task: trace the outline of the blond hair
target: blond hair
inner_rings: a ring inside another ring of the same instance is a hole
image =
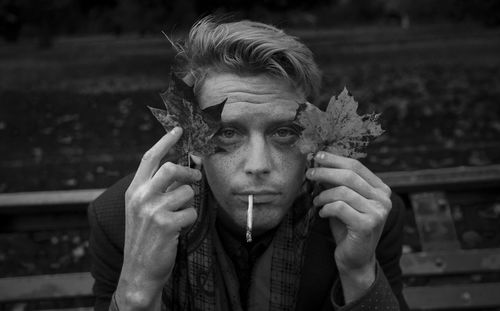
[[[309,101],[313,102],[318,95],[321,82],[321,74],[313,58],[312,52],[294,36],[289,35],[277,28],[263,23],[246,20],[224,23],[211,15],[200,20],[193,25],[185,42],[174,44],[182,63],[180,70],[194,86],[196,93],[209,72],[227,72],[239,74],[266,74],[289,81],[291,85],[301,90]]]

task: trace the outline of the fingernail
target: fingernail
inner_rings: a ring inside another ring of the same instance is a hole
[[[318,211],[318,215],[322,218],[324,218],[324,215],[323,208]]]
[[[322,152],[318,152],[316,155],[316,159],[320,159],[320,160],[324,158],[325,156],[326,155]]]
[[[309,169],[308,171],[308,175],[309,177],[313,177],[315,173],[315,170],[313,169]]]
[[[177,127],[174,127],[170,132],[171,135],[174,135],[176,133]]]

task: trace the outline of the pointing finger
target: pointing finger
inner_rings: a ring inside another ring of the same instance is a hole
[[[161,160],[175,144],[178,141],[182,134],[182,128],[176,127],[165,135],[150,149],[143,155],[141,162],[132,182],[130,187],[134,187],[143,184],[153,176],[157,170],[160,164]]]

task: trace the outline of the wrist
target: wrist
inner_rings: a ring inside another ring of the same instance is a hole
[[[160,310],[159,308],[161,300],[162,285],[156,284],[146,284],[142,282],[134,282],[121,277],[115,293],[116,302],[120,311],[129,310]]]
[[[339,266],[338,269],[343,292],[344,298],[346,304],[355,300],[359,298],[368,291],[368,289],[372,286],[376,279],[376,261],[374,260],[368,264],[362,267],[354,269],[347,268]]]

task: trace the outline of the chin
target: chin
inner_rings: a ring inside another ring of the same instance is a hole
[[[254,208],[253,230],[253,234],[257,236],[262,234],[270,230],[272,230],[279,226],[282,221],[286,215],[286,211],[278,208],[264,208],[259,210],[258,206]],[[243,228],[247,229],[246,228],[246,211],[244,219]]]
[[[286,215],[287,210],[277,207],[269,207],[256,205],[254,207],[253,232],[255,235],[259,235],[275,228],[279,225]],[[228,214],[222,208],[219,212],[218,216],[220,220],[231,228],[233,232],[237,233],[246,232],[247,214],[247,209],[241,209],[235,212]]]

